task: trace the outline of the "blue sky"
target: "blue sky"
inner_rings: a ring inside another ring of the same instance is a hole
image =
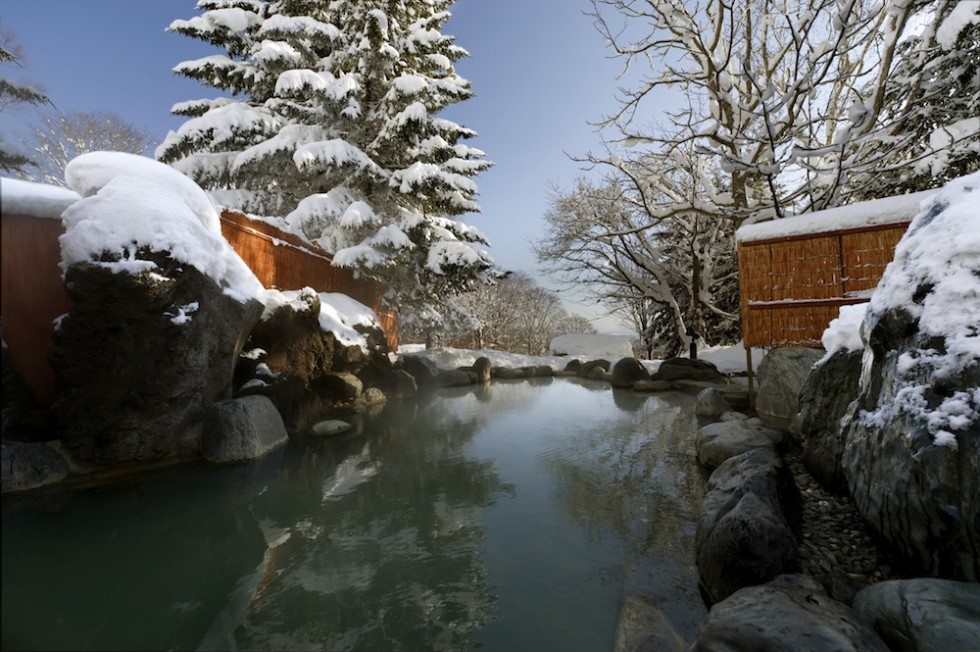
[[[539,272],[529,243],[540,239],[551,185],[569,187],[581,168],[565,154],[579,155],[602,148],[593,123],[615,108],[620,62],[613,60],[585,12],[592,7],[588,0],[458,0],[452,9],[454,17],[445,28],[472,56],[458,64],[458,72],[473,83],[476,97],[451,108],[444,115],[480,133],[473,142],[497,165],[477,178],[483,214],[466,217],[491,238],[493,256],[504,269],[527,271],[550,287],[558,287]],[[35,0],[5,3],[0,12],[5,27],[13,30],[26,56],[26,67],[14,73],[7,65],[3,74],[42,85],[58,109],[87,111],[110,110],[151,133],[156,143],[182,122],[168,112],[176,102],[218,95],[218,91],[175,76],[170,70],[180,62],[218,52],[201,41],[164,31],[171,20],[197,15],[193,0]],[[568,308],[590,318],[597,315],[594,303],[563,292]],[[26,129],[25,116],[14,122],[7,111],[0,118],[0,128],[9,138]],[[604,319],[599,325],[608,331],[613,323]]]

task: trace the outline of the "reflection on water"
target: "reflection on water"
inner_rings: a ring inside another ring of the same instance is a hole
[[[2,537],[2,636],[4,649],[402,649],[611,649],[618,608],[627,594],[643,594],[658,602],[680,632],[690,635],[703,612],[692,562],[693,521],[705,487],[692,459],[693,412],[689,398],[671,395],[671,400],[614,392],[601,383],[550,379],[546,382],[501,381],[487,387],[443,390],[417,403],[392,404],[357,437],[299,440],[258,464],[224,469],[189,465],[106,487],[51,491],[4,501]]]

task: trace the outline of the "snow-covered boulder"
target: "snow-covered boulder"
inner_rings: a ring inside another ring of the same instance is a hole
[[[152,270],[134,274],[115,271],[97,263],[75,263],[67,269],[65,285],[73,306],[55,333],[52,364],[57,374],[58,398],[54,407],[64,448],[74,461],[88,464],[107,465],[197,454],[200,449],[200,427],[205,411],[213,402],[230,397],[235,364],[243,342],[262,312],[258,301],[242,303],[224,293],[220,286],[193,266],[170,258],[166,253],[143,252],[139,260],[153,265]]]
[[[236,377],[236,390],[241,393],[262,394],[270,397],[279,409],[290,432],[304,431],[336,409],[353,406],[360,401],[364,388],[375,387],[386,391],[393,384],[391,363],[386,354],[385,336],[373,311],[345,295],[334,293],[318,293],[310,288],[294,291],[267,290],[263,298],[265,305],[262,318],[249,335]]]
[[[217,211],[204,191],[182,174],[150,159],[129,154],[98,152],[79,156],[66,167],[66,180],[83,197],[69,206],[62,215],[66,232],[60,237],[66,291],[74,304],[56,332],[52,363],[57,372],[58,399],[55,406],[64,449],[77,463],[103,465],[198,454],[203,414],[212,403],[229,397],[235,362],[247,334],[261,313],[261,284],[221,236]]]
[[[927,201],[908,229],[873,295],[861,332],[865,348],[858,397],[845,419],[843,462],[844,473],[858,510],[875,530],[888,553],[908,566],[902,570],[973,581],[980,580],[980,324],[980,178],[979,172],[953,181]]]

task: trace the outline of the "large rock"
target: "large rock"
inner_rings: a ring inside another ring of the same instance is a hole
[[[718,467],[710,477],[695,538],[695,552],[702,590],[712,603],[722,600],[741,588],[766,582],[781,574],[798,572],[800,568],[797,541],[793,533],[800,511],[800,496],[789,470],[778,455],[771,450],[759,448],[731,458]]]
[[[812,367],[823,355],[822,350],[800,347],[773,348],[762,360],[757,373],[759,383],[755,403],[756,412],[767,426],[790,432],[792,421],[800,410],[799,397],[800,391]]]
[[[237,463],[256,459],[287,443],[288,437],[282,418],[271,400],[265,396],[253,395],[214,403],[206,414],[202,441],[203,455],[208,461],[219,464]]]
[[[214,281],[186,263],[179,263],[163,253],[141,253],[140,257],[157,265],[153,272],[116,274],[106,267],[83,262],[69,266],[64,285],[74,305],[56,333],[52,363],[57,373],[58,398],[55,405],[63,447],[71,459],[84,465],[105,465],[199,454],[201,423],[206,409],[214,402],[230,396],[237,357],[248,334],[261,315],[261,304],[254,300],[243,304],[227,295]]]
[[[802,386],[799,397],[800,411],[792,426],[793,431],[799,434],[802,439],[802,461],[814,478],[828,490],[842,495],[847,493],[847,484],[841,463],[844,446],[841,422],[850,403],[856,398],[861,370],[862,351],[848,351],[842,349],[833,354],[828,360],[813,368]]]
[[[359,403],[364,390],[371,387],[387,388],[392,375],[392,365],[386,353],[386,340],[380,328],[358,324],[352,327],[367,342],[364,347],[340,340],[334,332],[321,328],[321,296],[310,289],[304,289],[288,302],[281,303],[265,316],[249,336],[247,343],[248,353],[240,359],[236,377],[236,386],[243,388],[238,394],[261,394],[272,398],[290,433],[306,432],[315,423],[342,409],[348,409]],[[256,381],[264,381],[258,387]]]
[[[580,377],[587,378],[593,378],[593,371],[598,368],[603,372],[608,372],[610,368],[610,361],[603,359],[599,359],[597,360],[591,360],[582,364],[579,370]]]
[[[870,301],[861,332],[865,350],[857,399],[845,419],[842,465],[857,509],[878,535],[881,548],[906,573],[973,581],[980,581],[980,357],[978,350],[980,310],[980,213],[976,208],[980,194],[980,173],[951,182],[933,197],[909,227]]]
[[[802,575],[784,575],[765,585],[743,588],[712,608],[702,625],[698,638],[690,648],[691,652],[732,652],[741,650],[759,652],[888,652],[888,648],[874,632],[860,620],[851,608],[829,598],[815,579]]]
[[[910,580],[891,580],[871,585],[859,591],[855,597],[853,607],[861,619],[876,631],[894,652],[952,652],[956,650],[980,650],[980,584],[937,579],[923,578]]]
[[[696,453],[700,462],[709,469],[714,469],[730,458],[758,448],[773,450],[782,443],[784,435],[781,431],[768,428],[757,418],[735,419],[715,422],[700,428],[695,438]]]
[[[651,380],[675,381],[686,380],[699,381],[717,384],[723,384],[728,382],[728,378],[719,372],[716,366],[709,362],[701,360],[675,357],[664,360],[656,371],[651,376]]]
[[[661,610],[650,600],[637,596],[629,596],[620,611],[616,634],[615,652],[683,652],[686,648],[684,641],[673,628]]]
[[[62,455],[48,444],[44,442],[27,443],[23,442],[4,441],[0,446],[0,456],[3,460],[0,464],[0,481],[2,481],[2,494],[37,488],[60,482],[68,475],[69,469],[68,463]]]
[[[718,389],[713,387],[709,387],[702,390],[698,393],[695,408],[695,412],[698,416],[710,419],[716,419],[726,412],[733,408]]]
[[[398,358],[394,368],[408,372],[415,380],[417,387],[421,388],[434,385],[439,373],[439,369],[435,362],[423,355],[403,355]]]
[[[631,357],[618,360],[611,370],[611,383],[613,387],[622,388],[631,388],[636,382],[650,380],[650,375],[637,359]]]

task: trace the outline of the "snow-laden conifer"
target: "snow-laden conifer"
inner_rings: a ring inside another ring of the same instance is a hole
[[[454,63],[468,54],[440,31],[450,16],[447,0],[199,0],[200,16],[171,23],[170,30],[218,45],[225,52],[179,64],[174,71],[226,92],[226,97],[189,101],[176,105],[172,111],[189,119],[158,148],[156,156],[182,170],[232,208],[283,218],[289,227],[334,253],[335,265],[355,268],[389,283],[392,305],[433,307],[490,273],[493,264],[481,232],[453,218],[478,209],[474,176],[491,165],[480,151],[462,143],[476,133],[438,115],[441,110],[472,95],[470,83],[455,73]]]

